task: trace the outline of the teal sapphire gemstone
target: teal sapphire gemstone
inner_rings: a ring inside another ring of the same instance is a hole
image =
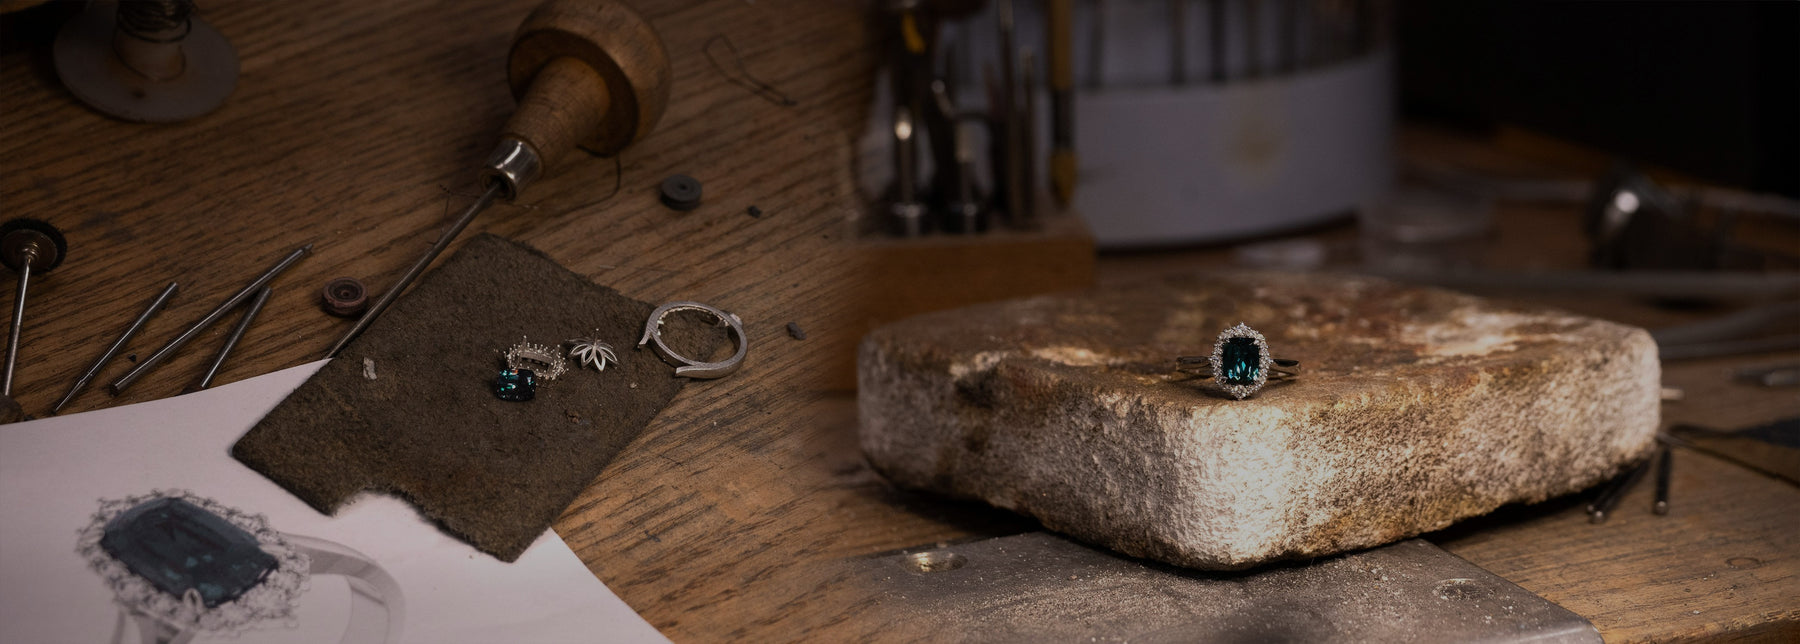
[[[142,503],[125,511],[107,523],[100,541],[101,548],[159,590],[181,598],[190,590],[196,590],[208,609],[233,600],[256,586],[278,566],[276,558],[262,550],[254,536],[215,514],[182,499],[166,497]]]
[[[1235,337],[1225,339],[1221,348],[1220,377],[1223,383],[1231,385],[1255,385],[1262,368],[1262,352],[1255,339],[1247,337]]]
[[[512,370],[501,370],[493,385],[493,393],[501,400],[513,402],[522,402],[532,400],[535,396],[535,373],[531,370],[526,369]]]

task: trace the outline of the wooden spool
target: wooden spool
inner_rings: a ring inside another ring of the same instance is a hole
[[[607,0],[551,0],[537,7],[518,28],[509,59],[509,81],[520,106],[501,131],[503,135],[518,138],[535,148],[548,175],[578,146],[601,156],[611,156],[651,132],[668,105],[671,81],[669,56],[657,32],[640,14],[624,4]]]

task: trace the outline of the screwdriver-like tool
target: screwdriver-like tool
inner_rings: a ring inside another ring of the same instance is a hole
[[[514,200],[532,182],[566,162],[577,148],[608,157],[649,134],[667,107],[672,75],[667,51],[652,25],[624,3],[604,0],[551,0],[537,7],[516,31],[508,62],[508,77],[519,106],[501,131],[501,140],[477,176],[484,193],[451,223],[432,246],[365,313],[325,355],[333,358],[375,321],[461,232],[480,213],[498,199]]]
[[[60,265],[66,255],[68,245],[60,231],[48,223],[33,219],[19,218],[0,224],[0,261],[17,274],[18,278],[6,353],[3,378],[0,382],[0,395],[10,400],[23,321],[28,285],[33,272],[46,273]]]

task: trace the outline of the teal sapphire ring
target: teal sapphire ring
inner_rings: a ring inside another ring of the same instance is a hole
[[[1222,390],[1240,400],[1252,395],[1262,388],[1269,379],[1297,375],[1298,361],[1273,357],[1266,340],[1260,333],[1241,322],[1220,333],[1210,356],[1177,356],[1177,369],[1204,377],[1214,377]]]

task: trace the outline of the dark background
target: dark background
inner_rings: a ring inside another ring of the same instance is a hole
[[[1659,165],[1698,177],[1751,189],[1800,197],[1800,2],[1518,2],[1477,0],[1451,2],[1411,1],[1397,3],[1399,70],[1403,116],[1454,121],[1471,126],[1515,125],[1600,148],[1637,162]]]

